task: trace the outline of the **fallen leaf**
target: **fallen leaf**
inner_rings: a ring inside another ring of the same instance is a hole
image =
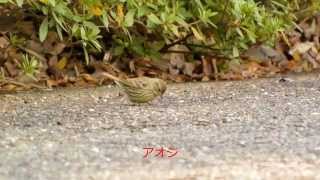
[[[4,66],[6,70],[12,78],[13,77],[14,77],[18,75],[19,73],[19,71],[16,66],[9,61],[6,61],[4,64]]]
[[[26,35],[31,37],[34,33],[35,35],[36,30],[35,32],[34,22],[32,21],[18,21],[16,25],[17,26],[17,30],[22,33]]]
[[[314,47],[314,43],[312,42],[305,42],[303,43],[299,43],[294,46],[289,52],[292,56],[295,52],[297,52],[301,54],[305,53],[310,50],[310,49]]]
[[[66,44],[59,42],[57,43],[56,43],[53,45],[52,45],[50,49],[46,49],[48,50],[46,51],[52,55],[57,55],[61,54],[66,46]]]
[[[319,67],[319,65],[316,61],[315,58],[314,58],[308,53],[304,53],[302,56],[302,58],[306,60],[310,63],[311,63],[312,67],[315,69]]]
[[[6,38],[2,37],[0,37],[0,48],[2,48],[3,49],[8,47],[10,43],[9,42]]]
[[[297,51],[293,53],[292,56],[294,61],[299,62],[301,61],[301,57],[300,53],[298,53]]]
[[[52,87],[56,87],[60,84],[55,80],[49,79],[45,81],[47,82],[46,83],[47,87],[52,88]]]
[[[89,74],[81,74],[80,77],[82,77],[85,81],[89,83],[98,84],[99,80],[98,82],[98,79],[97,79],[91,75]]]
[[[41,53],[44,52],[44,48],[42,44],[33,40],[28,40],[26,43],[26,48],[31,50],[39,54],[43,54]]]
[[[58,62],[58,57],[56,56],[51,56],[49,59],[47,65],[48,63],[48,66],[52,67],[56,65]]]
[[[17,87],[16,85],[11,84],[8,84],[4,85],[0,87],[0,91],[10,91],[8,92],[16,91]]]
[[[66,58],[65,56],[63,57],[55,64],[55,68],[60,69],[58,70],[63,70],[66,66],[68,62],[67,56]]]
[[[200,80],[203,82],[207,82],[211,80],[210,79],[208,76],[202,76],[204,77]]]
[[[286,60],[286,58],[283,53],[279,52],[272,48],[268,46],[264,45],[260,45],[258,46],[254,46],[248,49],[243,55],[246,58],[252,61],[256,61],[260,63],[267,63],[272,61],[273,62],[278,62]]]
[[[193,63],[187,62],[186,61],[185,66],[183,70],[183,72],[186,76],[187,75],[191,77],[193,76],[193,73],[195,69],[195,64]]]
[[[57,67],[51,66],[46,70],[46,71],[48,75],[49,76],[55,79],[55,80],[62,79],[64,78],[64,74],[61,70],[56,68]]]

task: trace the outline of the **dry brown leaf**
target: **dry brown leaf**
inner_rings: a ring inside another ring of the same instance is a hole
[[[10,77],[14,77],[18,75],[19,74],[19,70],[17,68],[12,62],[8,61],[7,60],[4,64],[4,66],[7,72],[9,73]]]
[[[53,66],[49,67],[48,68],[46,71],[48,75],[49,76],[54,78],[55,80],[62,79],[64,78],[64,74],[61,70],[56,68]]]
[[[301,63],[303,64],[302,65],[303,71],[307,72],[311,72],[312,70],[312,68],[307,61],[305,61]]]
[[[224,80],[243,80],[244,78],[241,74],[233,72],[227,72],[229,73],[224,73],[220,74],[220,78]]]
[[[313,37],[313,42],[314,42],[315,46],[317,49],[320,49],[320,35],[319,36],[317,35]],[[319,27],[320,27],[320,24]],[[319,34],[320,34],[320,33]]]
[[[45,50],[45,53],[48,53],[52,55],[57,55],[61,54],[66,46],[66,44],[62,42],[60,42],[60,40],[56,32],[50,31],[49,30],[47,37],[43,43],[43,46]]]
[[[47,63],[49,67],[54,67],[58,62],[58,57],[56,56],[51,56],[48,61],[48,63]]]
[[[287,60],[283,53],[272,48],[268,46],[264,45],[260,45],[258,46],[254,46],[248,49],[243,55],[246,58],[252,61],[258,61],[256,62],[268,64],[272,62],[279,62]]]
[[[74,83],[75,86],[80,87],[88,87],[88,83],[84,80],[82,78],[81,80],[77,80],[76,83]]]
[[[306,26],[302,27],[304,32],[305,37],[310,40],[312,36],[314,36],[316,33],[316,25],[317,27],[316,22],[316,21],[317,20],[313,19],[311,24],[307,24]]]
[[[16,29],[16,25],[17,19],[15,16],[9,16],[1,14],[0,17],[0,33],[5,33],[14,31]]]
[[[202,82],[206,82],[210,81],[210,78],[207,76],[203,76],[201,80]]]
[[[2,37],[0,37],[0,50],[2,48],[3,49],[8,47],[10,43],[9,42],[6,38]]]
[[[312,42],[305,42],[303,43],[299,43],[294,46],[289,52],[292,56],[295,52],[298,52],[300,54],[306,53],[308,51],[312,48],[314,48],[314,43]]]
[[[53,46],[52,45],[50,49],[46,49],[48,50],[46,51],[52,55],[57,55],[61,54],[66,46],[66,44],[58,42],[59,43],[55,43]]]
[[[319,64],[320,62],[320,52],[315,59]]]
[[[46,83],[47,87],[52,88],[53,87],[57,87],[59,85],[58,81],[52,79],[48,79],[47,81],[46,79]]]
[[[242,70],[242,74],[244,78],[255,78],[259,76],[261,72],[259,71],[260,69],[261,71],[262,67],[259,63],[252,61],[244,65],[243,66],[247,69],[243,71]]]
[[[179,83],[184,82],[185,82],[185,78],[181,75],[169,75],[169,78],[175,82]]]
[[[26,48],[31,50],[39,54],[43,54],[41,53],[44,52],[45,49],[44,48],[42,44],[33,40],[28,40],[26,44]]]
[[[186,76],[187,75],[191,77],[193,76],[193,73],[195,69],[196,68],[194,63],[188,62],[187,63],[186,61],[185,66],[183,70],[183,72]]]
[[[287,65],[286,63],[286,68],[290,71],[294,71],[295,73],[296,70],[299,65],[298,65],[297,61],[290,60],[292,61],[288,61]]]
[[[82,77],[85,81],[89,83],[98,84],[99,80],[98,82],[98,79],[89,74],[81,74],[80,77]]]
[[[64,56],[65,57],[63,57],[55,64],[55,68],[60,69],[58,70],[63,70],[66,66],[68,62],[68,58]]]
[[[317,67],[318,69],[319,65],[316,61],[314,57],[313,57],[308,53],[304,53],[302,56],[302,58],[306,60],[310,63],[311,63],[312,67],[316,69]]]
[[[8,84],[4,85],[0,87],[0,91],[10,91],[8,92],[16,91],[17,87],[16,85],[11,84]]]
[[[18,23],[17,21],[16,27],[17,25],[17,30],[22,33],[28,36],[31,36],[35,34],[36,33],[33,21],[19,21]]]
[[[301,57],[300,53],[298,53],[297,51],[293,53],[292,56],[294,61],[299,62],[302,60]]]

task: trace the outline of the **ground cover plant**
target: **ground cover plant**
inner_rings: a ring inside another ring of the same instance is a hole
[[[320,18],[318,14],[320,7],[320,2],[315,0],[212,0],[208,1],[198,0],[191,1],[177,0],[82,0],[75,1],[67,0],[0,0],[0,47],[1,89],[10,91],[20,89],[59,86],[78,86],[99,85],[108,81],[100,74],[105,71],[118,76],[155,76],[177,82],[182,82],[191,80],[242,79],[266,76],[288,71],[301,72],[318,68],[320,61],[319,51]]]

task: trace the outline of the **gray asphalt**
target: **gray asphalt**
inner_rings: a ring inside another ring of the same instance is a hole
[[[258,179],[281,179],[289,177],[293,179],[316,179],[320,177],[320,75],[315,74],[303,75],[244,81],[176,84],[171,84],[164,97],[153,102],[149,105],[134,106],[118,95],[118,91],[112,86],[89,89],[62,89],[46,92],[29,92],[14,94],[0,95],[0,179],[131,179]],[[144,149],[148,147],[158,149],[163,147],[175,149],[179,152],[173,157],[155,157],[154,153],[144,158]]]

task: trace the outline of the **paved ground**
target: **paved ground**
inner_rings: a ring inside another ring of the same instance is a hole
[[[34,92],[5,95],[0,95],[0,179],[135,179],[240,179],[256,179],[261,176],[265,179],[283,179],[289,176],[293,179],[320,179],[320,74],[310,75],[292,76],[283,81],[278,78],[236,82],[221,82],[182,84],[171,85],[164,97],[151,105],[133,106],[117,96],[117,91],[112,87],[76,90],[72,89],[47,92]],[[163,147],[177,149],[178,153],[173,158],[149,156],[143,159],[145,147],[159,148]]]

